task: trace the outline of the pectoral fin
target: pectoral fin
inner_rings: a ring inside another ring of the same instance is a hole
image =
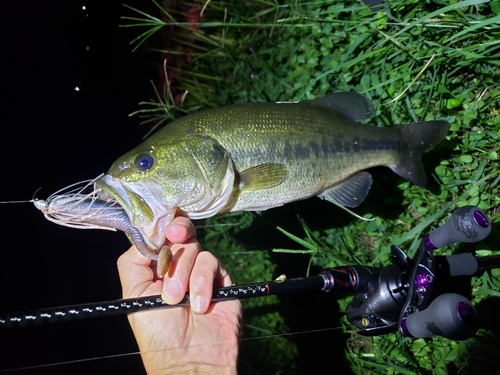
[[[284,164],[270,163],[268,164],[264,164],[252,167],[240,173],[240,190],[255,190],[271,188],[280,184],[288,178],[288,170]]]
[[[356,207],[363,202],[367,195],[372,184],[372,177],[368,172],[362,171],[349,178],[318,195],[318,197],[335,203],[342,206],[349,207]]]

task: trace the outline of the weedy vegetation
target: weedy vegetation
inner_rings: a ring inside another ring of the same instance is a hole
[[[456,245],[440,250],[438,254],[470,252],[477,256],[499,254],[500,172],[499,162],[500,112],[500,1],[476,0],[387,1],[375,13],[359,0],[293,0],[163,1],[151,0],[150,8],[143,10],[127,7],[122,26],[137,28],[137,37],[132,43],[133,48],[148,48],[156,53],[161,79],[153,85],[155,97],[141,106],[136,113],[152,129],[185,112],[242,101],[282,101],[311,99],[342,91],[356,91],[369,97],[377,106],[377,115],[370,123],[382,127],[443,118],[452,124],[447,140],[423,159],[430,180],[427,190],[411,185],[385,168],[372,170],[375,182],[367,199],[355,212],[371,221],[359,220],[330,204],[314,198],[261,213],[237,213],[213,218],[197,224],[204,248],[214,252],[228,268],[236,283],[247,283],[276,278],[282,272],[292,277],[318,272],[321,268],[357,263],[377,267],[390,264],[390,245],[394,243],[415,256],[422,235],[446,221],[451,211],[463,205],[476,205],[488,213],[493,223],[493,233],[484,242],[470,245]],[[481,327],[476,337],[460,343],[437,337],[417,340],[405,338],[396,333],[373,338],[360,337],[342,316],[351,296],[299,296],[245,301],[245,337],[242,343],[240,374],[278,374],[313,373],[328,363],[331,370],[363,374],[464,374],[495,371],[500,364],[498,354],[500,327],[495,316],[500,306],[500,269],[491,269],[457,283],[456,287],[474,303],[481,317]]]

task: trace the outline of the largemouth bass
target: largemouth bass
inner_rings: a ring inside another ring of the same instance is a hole
[[[172,220],[176,210],[181,209],[190,219],[201,219],[222,213],[244,210],[265,210],[291,202],[317,196],[347,207],[356,207],[365,199],[372,183],[372,177],[365,169],[377,166],[387,166],[400,176],[419,186],[426,185],[426,175],[421,162],[421,154],[431,149],[445,138],[449,128],[447,121],[433,121],[387,128],[365,125],[358,122],[373,117],[375,110],[373,104],[365,97],[356,93],[337,93],[324,98],[308,101],[284,103],[253,103],[237,104],[198,112],[176,120],[115,161],[107,173],[94,182],[100,198],[106,201],[117,201],[126,212],[133,226],[141,232],[150,251],[146,256],[155,259],[165,240],[164,228]]]

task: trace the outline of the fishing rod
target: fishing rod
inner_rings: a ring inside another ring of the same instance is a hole
[[[477,332],[477,314],[473,306],[465,297],[455,293],[439,293],[444,280],[457,276],[472,275],[480,268],[500,267],[500,256],[476,257],[466,253],[448,256],[434,256],[433,251],[457,242],[466,243],[479,242],[488,236],[491,231],[489,220],[484,212],[473,206],[465,206],[456,210],[445,224],[424,236],[416,260],[410,259],[399,247],[391,245],[393,264],[382,267],[371,267],[359,265],[351,265],[325,269],[316,276],[292,278],[281,277],[273,281],[219,288],[214,290],[212,302],[315,291],[346,293],[353,293],[354,297],[346,311],[346,317],[363,335],[372,336],[398,331],[405,336],[418,338],[437,335],[456,340],[468,339]],[[51,308],[9,315],[0,320],[0,326],[5,328],[22,327],[29,325],[125,314],[156,308],[170,308],[189,305],[189,292],[179,304],[171,305],[164,302],[159,295]]]

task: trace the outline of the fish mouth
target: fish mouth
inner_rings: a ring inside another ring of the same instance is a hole
[[[135,182],[126,182],[109,175],[104,175],[95,181],[95,187],[101,199],[109,201],[114,200],[124,209],[132,224],[142,235],[147,250],[140,251],[144,255],[151,259],[157,260],[159,251],[165,242],[165,228],[173,217],[173,210],[168,210],[162,202],[160,195],[150,185],[146,186],[141,181]]]

